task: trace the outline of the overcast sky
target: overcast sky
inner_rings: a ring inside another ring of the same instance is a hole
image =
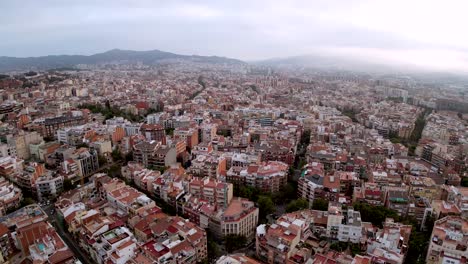
[[[216,55],[251,60],[310,54],[335,54],[391,63],[404,63],[436,69],[468,71],[468,1],[432,0],[314,0],[294,1],[286,0],[234,1],[214,0],[210,1],[144,0],[82,0],[76,1],[54,0],[0,0],[0,56],[37,56],[55,54],[92,54],[115,48],[138,50],[158,49],[183,54]]]

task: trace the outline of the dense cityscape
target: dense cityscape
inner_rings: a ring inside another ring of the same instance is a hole
[[[42,0],[0,0],[0,44],[0,264],[468,264],[468,35],[467,0],[256,0],[252,1],[180,0],[84,0],[76,1]]]
[[[158,65],[130,63],[83,64],[71,69],[41,70],[9,73],[1,76],[0,173],[0,263],[221,263],[333,263],[348,264],[371,263],[466,263],[468,239],[468,94],[464,87],[453,83],[437,84],[409,75],[383,75],[344,71],[329,71],[306,68],[277,67],[231,62],[206,62],[177,60]]]

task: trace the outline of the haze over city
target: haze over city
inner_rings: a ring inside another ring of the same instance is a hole
[[[20,57],[71,54],[81,54],[88,55],[116,48],[134,50],[151,50],[156,49],[183,54],[213,55],[230,57],[250,61],[310,54],[351,58],[358,61],[395,65],[417,66],[424,69],[461,72],[468,72],[468,36],[464,34],[468,19],[464,13],[468,8],[467,1],[377,1],[363,0],[341,1],[196,1],[87,1],[70,2],[46,0],[42,1],[1,1],[0,9],[4,11],[0,19],[0,32],[4,37],[0,45],[0,55]]]
[[[152,1],[146,0],[20,1],[0,0],[0,209],[0,264],[424,264],[466,264],[468,260],[468,68],[467,1],[340,0],[280,1]]]

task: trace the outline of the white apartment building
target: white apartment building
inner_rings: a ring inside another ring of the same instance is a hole
[[[44,176],[38,177],[35,183],[35,187],[39,201],[41,201],[50,197],[57,197],[63,190],[63,183],[64,179],[63,176],[59,175],[46,175]]]
[[[345,223],[339,225],[338,236],[338,241],[346,242],[359,243],[363,235],[363,230],[360,212],[358,211],[354,211],[352,207],[347,209],[345,219]]]

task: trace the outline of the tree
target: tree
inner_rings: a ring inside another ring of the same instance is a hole
[[[259,220],[265,220],[267,215],[276,212],[275,207],[271,197],[265,195],[261,195],[258,200],[257,202],[259,209]]]
[[[76,146],[77,149],[82,148],[88,148],[89,147],[88,144],[87,144],[83,142],[84,143],[81,143],[77,145]]]
[[[230,235],[226,235],[224,239],[225,243],[226,250],[228,253],[232,253],[234,251],[242,248],[246,245],[247,239],[245,236],[234,234],[228,234]]]
[[[114,177],[120,177],[121,175],[121,166],[118,165],[118,164],[114,164],[108,168],[107,172],[109,176]]]
[[[35,203],[34,199],[33,199],[29,197],[25,197],[21,202],[20,207],[24,207],[28,205],[34,204]]]
[[[336,242],[330,245],[330,249],[340,252],[341,252],[345,251],[348,247],[348,242],[343,242],[340,241]]]
[[[125,162],[128,163],[128,162],[133,160],[133,152],[128,152],[125,156]]]
[[[207,263],[211,263],[210,261],[217,259],[220,255],[220,252],[218,244],[213,241],[212,239],[208,239],[207,245],[207,249],[208,255]]]
[[[297,182],[288,182],[287,185],[286,184],[281,192],[283,195],[283,199],[288,201],[291,200],[295,199],[297,196],[297,191],[298,185],[297,187]]]
[[[322,198],[317,198],[313,200],[312,209],[314,210],[327,211],[328,209],[328,201]]]
[[[295,200],[294,200],[289,203],[286,208],[286,212],[292,212],[301,210],[309,208],[309,204],[308,201],[302,198],[299,199]]]
[[[258,199],[261,192],[260,190],[254,187],[241,185],[237,185],[239,186],[235,186],[234,191],[234,196],[239,197],[247,198],[249,200],[256,202]]]
[[[99,166],[104,166],[107,162],[107,158],[101,155],[100,156],[99,154],[98,159]]]
[[[112,157],[114,161],[119,161],[123,159],[121,152],[117,149],[114,149],[111,154]]]
[[[258,134],[252,134],[251,136],[251,140],[250,140],[253,144],[253,142],[257,142],[260,141],[260,135]]]
[[[168,135],[172,136],[174,132],[175,129],[173,128],[166,128],[165,131],[166,135]]]
[[[386,218],[392,218],[396,220],[397,222],[399,219],[399,215],[394,211],[383,206],[372,206],[368,204],[359,202],[353,205],[355,211],[360,211],[362,220],[366,222],[371,222],[373,225],[381,227]]]
[[[466,187],[468,187],[468,177],[462,177],[461,182],[461,186]]]
[[[306,131],[305,129],[301,136],[300,143],[302,146],[306,146],[309,145],[310,141],[310,139],[311,131],[307,129]]]
[[[63,183],[63,187],[64,191],[68,191],[73,189],[74,187],[72,181],[69,179],[65,179]]]

